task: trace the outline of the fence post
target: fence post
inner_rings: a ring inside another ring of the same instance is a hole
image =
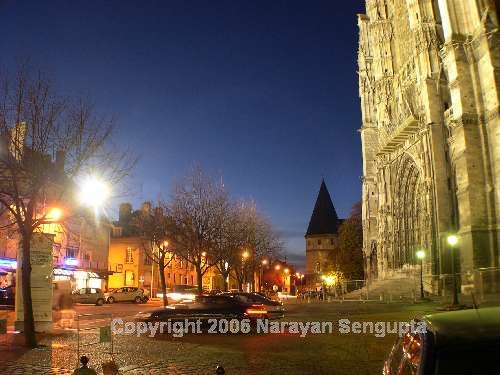
[[[480,269],[479,271],[479,276],[480,294],[481,302],[482,304],[485,300],[484,291],[484,284],[483,273]]]

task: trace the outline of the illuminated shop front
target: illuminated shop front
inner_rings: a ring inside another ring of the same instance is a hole
[[[72,289],[89,288],[99,288],[104,289],[105,277],[95,272],[90,271],[55,268],[54,271],[54,281],[58,281],[67,280],[71,281]]]
[[[15,272],[17,267],[17,263],[16,259],[0,257],[0,288],[15,284]]]

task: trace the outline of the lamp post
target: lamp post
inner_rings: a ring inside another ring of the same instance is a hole
[[[451,255],[451,270],[453,281],[453,289],[452,306],[458,306],[459,303],[458,298],[458,294],[456,277],[455,270],[455,247],[458,243],[458,236],[453,234],[447,237],[447,242],[450,247]]]
[[[423,299],[424,299],[424,295],[423,278],[423,261],[426,255],[424,250],[420,250],[416,252],[417,259],[418,258],[420,261],[420,298]]]
[[[285,290],[283,291],[286,291],[286,281],[288,277],[289,273],[290,272],[288,268],[285,268],[284,271],[284,288]]]
[[[242,254],[242,269],[243,283],[246,284],[247,282],[247,276],[245,268],[245,262],[246,260],[249,256],[249,252],[245,250]]]

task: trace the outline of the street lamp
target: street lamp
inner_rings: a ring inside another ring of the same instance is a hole
[[[93,207],[96,212],[100,205],[101,207],[110,194],[109,187],[103,181],[95,176],[89,176],[83,180],[80,187],[79,197],[80,203]]]
[[[458,243],[458,236],[453,234],[452,234],[447,237],[447,242],[450,247],[451,257],[451,270],[453,281],[453,293],[452,306],[456,306],[459,304],[458,299],[457,283],[456,279],[455,268],[455,247]]]
[[[290,272],[291,271],[287,268],[285,268],[284,271],[284,275],[283,279],[284,283],[283,288],[284,286],[284,290],[285,292],[287,288],[286,287],[287,281],[286,283],[289,274]]]
[[[46,221],[55,222],[59,221],[61,219],[63,215],[63,211],[59,208],[55,207],[56,208],[52,208],[46,215]]]
[[[423,261],[426,255],[424,250],[420,250],[416,252],[416,255],[419,260],[420,258],[420,289],[421,299],[424,299],[424,295],[423,278]]]

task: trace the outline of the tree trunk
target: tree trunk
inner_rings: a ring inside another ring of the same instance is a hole
[[[201,264],[196,263],[195,266],[197,278],[197,283],[198,293],[201,294],[203,293],[203,282],[202,278],[203,276],[201,268]]]
[[[163,307],[169,306],[168,305],[168,301],[166,284],[165,273],[164,274],[165,268],[164,258],[163,256],[160,260],[159,265],[160,280],[162,291]]]
[[[228,279],[229,273],[221,273],[223,278],[223,288],[225,292],[227,292],[229,288],[228,281]]]
[[[37,342],[35,333],[35,329],[31,291],[31,261],[30,263],[31,238],[31,234],[22,233],[22,262],[21,266],[22,272],[22,290],[23,306],[24,320],[23,324],[24,326],[23,330],[24,330],[25,343],[29,348],[33,348],[37,347]]]

